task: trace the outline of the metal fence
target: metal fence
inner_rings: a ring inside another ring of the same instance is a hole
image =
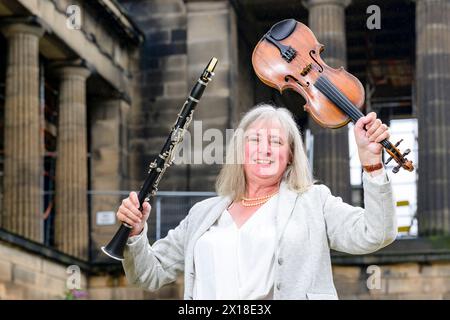
[[[195,192],[173,191],[159,191],[156,196],[150,198],[150,203],[152,207],[148,222],[148,238],[151,243],[166,236],[169,230],[175,228],[188,213],[194,204],[205,199],[216,196],[215,192]],[[88,196],[90,219],[90,256],[92,261],[97,262],[101,261],[106,263],[107,257],[100,250],[101,246],[106,244],[113,236],[119,225],[116,219],[116,212],[123,199],[129,196],[130,191],[96,191],[92,190],[88,192]]]
[[[212,192],[170,192],[159,192],[157,196],[153,201],[154,204],[152,208],[155,218],[155,241],[167,235],[169,230],[177,226],[180,221],[185,217],[192,206],[196,203],[210,197],[216,196],[216,193]]]
[[[106,244],[112,237],[120,224],[118,222],[116,218],[116,212],[123,199],[129,196],[130,191],[124,191],[90,190],[87,194],[89,222],[89,230],[90,256],[92,261],[107,261],[100,250],[101,246]],[[148,236],[150,243],[166,236],[169,230],[175,228],[186,215],[194,204],[207,198],[216,196],[216,193],[212,192],[159,191],[156,196],[150,198],[150,203],[152,207],[150,216],[148,220]],[[54,195],[54,191],[46,191],[42,193],[43,199],[43,224],[44,244],[49,247],[54,247],[55,218]]]

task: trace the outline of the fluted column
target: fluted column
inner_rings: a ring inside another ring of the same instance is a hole
[[[40,178],[42,173],[41,158],[41,141],[39,105],[39,39],[45,31],[40,27],[24,23],[13,23],[2,27],[2,31],[7,39],[8,47],[8,53],[6,73],[6,84],[4,126],[4,185],[2,227],[7,230],[38,242],[43,242],[43,236],[41,211]]]
[[[344,201],[351,201],[351,195],[348,135],[348,126],[338,129],[328,129],[322,128],[310,118],[310,127],[314,136],[314,162],[313,164],[315,177],[330,187],[334,194],[342,197]],[[325,62],[332,67],[337,68],[341,66],[346,67],[346,46],[345,23],[345,7],[351,2],[347,0],[310,0],[304,2],[305,6],[309,9],[309,26],[316,36],[319,42],[325,46],[325,50],[320,54]]]
[[[58,249],[68,254],[84,259],[88,258],[88,222],[87,199],[87,138],[86,115],[86,82],[89,72],[85,67],[68,65],[57,68],[60,82],[59,97],[59,116],[57,142],[56,180],[55,207],[56,211],[55,222],[55,243]]]
[[[91,242],[92,250],[91,261],[108,260],[109,258],[100,251],[99,248],[109,242],[120,225],[118,221],[113,225],[96,225],[98,211],[115,211],[123,197],[114,192],[121,190],[130,190],[125,177],[128,177],[127,156],[127,116],[131,105],[122,97],[115,97],[112,92],[109,97],[90,102],[90,129],[91,129],[90,140],[91,162],[90,160],[91,188],[94,192],[91,196],[90,202],[91,214]]]
[[[418,202],[418,226],[420,235],[450,235],[450,124],[450,2],[446,0],[417,0],[416,5],[416,62],[417,102],[419,133],[419,167]]]

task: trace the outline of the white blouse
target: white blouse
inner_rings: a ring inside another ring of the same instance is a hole
[[[275,221],[278,196],[277,194],[257,210],[250,217],[239,229],[228,210],[224,211],[216,222],[196,242],[194,250],[194,261],[195,275],[193,299],[273,299],[274,272],[276,237],[276,221]]]

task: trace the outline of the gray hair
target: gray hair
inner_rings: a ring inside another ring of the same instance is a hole
[[[286,131],[290,148],[291,162],[287,167],[283,175],[282,180],[286,182],[289,189],[297,192],[302,193],[309,189],[314,183],[313,177],[300,132],[291,112],[284,108],[277,108],[269,104],[264,103],[255,106],[244,115],[232,137],[226,152],[226,161],[219,174],[216,183],[216,192],[222,196],[229,196],[234,200],[238,200],[245,196],[246,186],[246,179],[244,171],[243,159],[244,155],[244,137],[243,133],[255,122],[259,120],[278,120],[283,126]]]

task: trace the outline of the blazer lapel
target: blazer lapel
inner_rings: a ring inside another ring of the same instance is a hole
[[[277,231],[278,237],[278,243],[281,239],[283,234],[290,217],[291,216],[298,198],[298,194],[288,188],[287,184],[283,181],[280,185],[280,189],[278,201],[277,205],[276,224]]]
[[[194,246],[197,240],[213,225],[223,212],[231,203],[231,199],[228,197],[223,197],[216,202],[212,203],[210,207],[202,209],[210,213],[205,216],[203,222],[199,226],[195,232],[193,232],[192,236],[189,242],[189,246],[187,252],[188,252],[187,263],[191,263],[193,258],[193,254]]]
[[[194,247],[197,241],[216,221],[220,216],[225,209],[230,205],[231,201],[230,197],[220,198],[217,202],[212,203],[210,207],[202,209],[210,213],[206,215],[203,221],[198,228],[193,234],[188,244],[188,247],[186,251],[185,262],[185,299],[192,299],[192,294],[194,282],[195,267],[194,264]]]
[[[217,202],[213,204],[212,205],[209,209],[205,209],[209,211],[204,220],[200,225],[196,232],[194,234],[192,238],[194,242],[213,225],[223,212],[231,203],[231,199],[228,197],[223,197]]]

